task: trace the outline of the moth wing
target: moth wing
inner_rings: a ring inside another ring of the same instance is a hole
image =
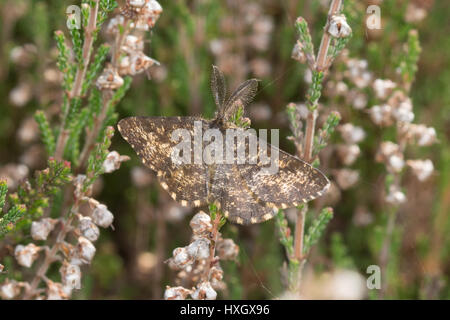
[[[239,173],[238,165],[232,164],[219,165],[215,168],[211,186],[211,194],[214,201],[218,206],[220,211],[232,222],[245,225],[259,223],[271,219],[276,213],[273,208],[267,207],[256,198],[249,189],[244,188],[245,183]]]
[[[239,165],[239,172],[247,187],[260,202],[264,202],[267,206],[275,208],[285,208],[297,206],[301,203],[310,201],[324,194],[328,189],[330,184],[328,179],[323,173],[306,162],[296,157],[289,154],[274,146],[267,144],[267,155],[270,160],[272,152],[278,152],[278,159],[275,164],[275,169],[269,171],[261,169],[268,168],[268,165],[263,165],[260,159],[258,159],[258,164],[253,165],[249,164]]]
[[[171,196],[175,200],[184,206],[202,206],[206,204],[207,194],[207,167],[203,164],[179,164],[173,162],[172,155],[172,149],[180,142],[171,140],[173,130],[184,129],[188,131],[193,138],[194,134],[194,121],[201,121],[203,126],[207,125],[207,121],[199,118],[191,117],[130,117],[121,120],[118,124],[119,131],[124,139],[129,143],[145,165],[156,172],[161,185]],[[193,159],[193,148],[191,148],[191,159]]]

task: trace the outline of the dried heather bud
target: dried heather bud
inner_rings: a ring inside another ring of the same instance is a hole
[[[13,280],[6,279],[4,283],[0,285],[0,297],[3,299],[8,300],[13,299],[19,295],[20,293],[21,286],[17,281]]]
[[[70,298],[72,290],[70,287],[64,286],[60,283],[56,283],[48,279],[47,284],[47,300],[65,300]]]
[[[182,269],[187,266],[193,263],[193,259],[191,257],[188,253],[186,248],[185,247],[182,247],[174,249],[173,253],[173,257],[171,260],[173,263],[174,267],[179,268],[177,269]]]
[[[424,181],[428,179],[430,177],[434,170],[434,166],[432,161],[428,159],[424,160],[409,160],[407,161],[407,165],[411,168],[414,174],[420,181]]]
[[[346,190],[352,187],[358,182],[359,178],[359,172],[355,170],[349,169],[341,169],[339,170],[335,170],[333,173],[336,181],[338,185],[342,190]]]
[[[123,78],[112,68],[108,67],[103,70],[103,73],[99,76],[97,80],[96,85],[99,90],[113,90],[117,89],[123,85],[124,81]]]
[[[110,173],[114,171],[119,169],[122,162],[127,161],[131,158],[127,156],[122,156],[116,151],[111,151],[107,156],[104,162],[103,163],[103,169],[105,173]]]
[[[109,20],[109,22],[106,28],[106,33],[109,34],[113,35],[119,32],[119,25],[123,25],[124,21],[124,16],[120,15],[118,15]]]
[[[196,289],[191,295],[191,297],[195,300],[215,300],[217,296],[216,292],[212,287],[210,283],[211,282],[203,282],[198,285]]]
[[[142,38],[134,35],[127,35],[126,39],[125,37],[124,45],[122,46],[122,50],[127,53],[130,53],[134,51],[143,51],[144,47],[144,43]]]
[[[46,240],[49,234],[54,228],[55,224],[59,221],[58,220],[49,218],[44,218],[38,221],[33,221],[31,227],[31,237],[35,240]]]
[[[360,150],[359,146],[355,144],[350,144],[352,145],[338,145],[336,150],[339,157],[342,163],[347,166],[351,165],[356,161],[359,156],[361,151]]]
[[[9,99],[12,105],[19,107],[22,107],[29,102],[32,97],[32,88],[30,84],[26,83],[21,83],[16,87],[11,90],[9,94]]]
[[[403,168],[405,164],[403,156],[398,145],[390,141],[386,141],[381,143],[380,147],[376,155],[375,160],[378,162],[382,162],[386,164],[390,172],[400,172]]]
[[[233,260],[238,256],[239,252],[239,246],[236,245],[232,239],[220,239],[217,244],[216,246],[216,250],[219,257],[224,260]]]
[[[372,79],[372,75],[368,70],[367,72],[368,63],[366,60],[348,59],[347,63],[348,71],[344,73],[357,87],[361,89],[367,87],[371,83]]]
[[[291,54],[291,58],[302,63],[306,62],[306,57],[302,49],[302,45],[301,45],[300,41],[297,41],[293,49]]]
[[[395,185],[391,185],[389,188],[389,192],[385,199],[387,203],[394,205],[399,205],[405,202],[406,201],[406,197],[404,193],[397,187]]]
[[[347,96],[350,98],[350,102],[352,105],[354,109],[359,110],[366,108],[368,101],[367,95],[361,92],[350,91],[350,94]]]
[[[39,134],[39,129],[36,121],[31,117],[27,117],[22,123],[19,129],[18,128],[17,136],[18,140],[23,144],[27,144],[32,142],[36,140],[38,138]]]
[[[14,252],[15,256],[16,259],[19,264],[20,265],[29,268],[37,258],[38,254],[41,249],[41,248],[37,246],[32,243],[29,244],[25,246],[21,245],[17,245]]]
[[[144,7],[145,3],[146,5],[146,0],[128,0],[127,3],[130,6],[134,8],[140,8]]]
[[[164,295],[164,299],[167,300],[185,300],[188,295],[193,293],[192,292],[192,291],[180,286],[176,287],[174,287],[166,286],[166,289]]]
[[[392,90],[396,87],[396,83],[388,79],[386,80],[380,79],[376,79],[373,84],[373,88],[377,97],[383,100],[387,98],[392,92]]]
[[[190,222],[190,225],[195,235],[201,235],[210,232],[212,229],[211,219],[210,216],[202,211],[201,211],[194,215]]]
[[[352,31],[346,20],[346,19],[345,15],[333,15],[330,20],[330,24],[328,29],[328,33],[334,37],[339,38],[344,38],[349,36],[353,32]]]
[[[64,261],[59,271],[61,275],[61,279],[64,286],[73,289],[80,289],[81,287],[81,271],[79,266],[70,264],[66,261]]]
[[[435,129],[432,127],[427,127],[424,125],[419,125],[411,124],[408,128],[411,137],[417,140],[417,144],[420,146],[429,146],[437,142],[437,137]]]
[[[391,106],[387,104],[383,104],[382,106],[376,105],[371,108],[370,107],[369,113],[373,122],[378,125],[383,126],[389,126],[393,124],[392,114],[392,110],[393,111]]]
[[[110,227],[112,223],[114,218],[113,214],[110,212],[104,204],[98,204],[92,213],[91,217],[95,224],[96,224],[101,227],[105,228]]]
[[[203,238],[199,238],[192,242],[187,248],[187,252],[190,257],[196,260],[207,259],[210,255],[210,241],[207,239]]]
[[[355,144],[359,143],[364,139],[366,135],[364,130],[360,127],[355,126],[351,123],[347,123],[342,125],[341,124],[338,128],[339,133],[340,132],[342,137],[347,144]]]
[[[93,242],[97,240],[99,236],[100,231],[96,224],[94,223],[90,217],[81,216],[79,219],[79,229],[82,236]]]
[[[81,236],[79,237],[78,238],[78,243],[73,252],[72,255],[73,263],[71,259],[71,264],[78,264],[80,263],[89,264],[92,260],[95,254],[96,250],[95,246],[87,239]]]
[[[127,56],[122,58],[120,62],[120,74],[125,75],[136,75],[143,72],[155,64],[159,66],[159,62],[147,56],[141,51],[136,51]]]

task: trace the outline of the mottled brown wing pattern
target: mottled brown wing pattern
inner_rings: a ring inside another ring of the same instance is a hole
[[[185,129],[190,131],[193,137],[194,121],[203,121],[207,126],[207,121],[199,118],[189,117],[130,117],[119,121],[118,128],[123,137],[132,147],[146,166],[155,171],[162,187],[170,194],[172,198],[184,206],[192,206],[199,207],[207,204],[207,189],[206,176],[207,166],[203,164],[188,164],[178,165],[172,162],[171,153],[173,148],[176,144],[171,138],[171,133],[177,129]]]
[[[226,218],[233,222],[246,225],[262,222],[271,219],[276,213],[273,208],[267,206],[256,199],[250,190],[245,187],[245,183],[242,179],[239,173],[239,165],[231,164],[226,164],[215,167],[214,176],[211,180],[211,200],[213,200]]]
[[[324,194],[329,187],[329,181],[324,174],[304,161],[268,144],[267,152],[270,158],[271,150],[275,150],[279,152],[278,167],[278,173],[265,175],[260,170],[264,167],[259,160],[258,165],[239,165],[239,172],[243,182],[259,202],[263,202],[266,206],[279,209],[298,206],[300,203],[310,201]]]

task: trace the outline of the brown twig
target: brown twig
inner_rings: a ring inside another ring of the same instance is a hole
[[[210,248],[210,253],[208,259],[206,260],[206,264],[205,269],[202,276],[202,281],[208,281],[209,279],[209,275],[211,267],[214,262],[214,260],[216,244],[219,232],[219,228],[221,219],[221,216],[219,212],[216,212],[216,216],[213,222],[213,228],[211,234],[210,241],[211,239]]]

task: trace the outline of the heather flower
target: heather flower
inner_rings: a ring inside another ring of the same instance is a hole
[[[111,67],[109,68],[105,68],[102,73],[97,80],[96,84],[99,89],[102,90],[113,90],[117,89],[123,85],[124,81],[122,77],[112,68]]]
[[[107,156],[104,162],[103,163],[103,169],[105,173],[110,173],[114,171],[119,169],[122,162],[127,161],[131,158],[127,156],[118,155],[120,154],[116,151],[111,151]]]
[[[49,234],[53,229],[55,225],[57,222],[57,220],[49,218],[44,218],[38,221],[33,221],[31,227],[31,237],[35,240],[46,240]]]
[[[173,264],[176,268],[181,269],[188,265],[192,264],[193,260],[193,259],[188,253],[186,248],[185,247],[181,247],[173,250],[173,257],[171,260]]]
[[[187,252],[190,257],[196,260],[205,259],[207,259],[210,255],[210,241],[204,238],[200,238],[195,240],[192,243],[187,246]]]
[[[99,229],[95,223],[94,223],[90,217],[82,216],[80,216],[79,221],[79,225],[78,227],[82,236],[86,238],[90,241],[96,241],[98,238],[100,233]]]
[[[424,181],[428,179],[430,177],[434,170],[434,166],[432,161],[428,159],[424,160],[409,160],[407,161],[407,165],[411,168],[414,174],[419,180],[420,181]]]
[[[166,289],[164,295],[164,299],[167,300],[185,300],[188,295],[193,293],[192,292],[192,291],[180,286],[176,287],[174,287],[166,286]]]
[[[191,219],[190,224],[194,234],[197,235],[201,235],[210,232],[212,228],[211,220],[210,216],[202,211],[200,211]]]
[[[232,239],[220,239],[217,244],[216,246],[217,254],[218,255],[220,259],[229,260],[235,260],[239,253],[239,248],[234,242]]]
[[[350,123],[346,123],[346,124],[341,125],[338,127],[338,131],[340,132],[342,137],[347,144],[355,144],[359,143],[364,140],[366,134],[363,128],[354,125]]]
[[[348,166],[353,164],[357,159],[359,156],[361,151],[358,145],[354,144],[350,144],[352,145],[338,145],[336,150],[338,155],[340,159],[343,164]]]
[[[59,271],[61,275],[61,279],[64,286],[73,289],[80,289],[81,287],[81,271],[79,266],[77,265],[73,265],[69,263],[65,260]]]
[[[91,215],[91,217],[94,223],[99,226],[105,228],[109,227],[112,223],[114,218],[113,214],[110,212],[104,204],[98,204],[93,211]]]
[[[373,84],[373,88],[377,97],[382,100],[386,99],[392,91],[396,86],[396,83],[388,79],[386,80],[380,79],[376,79]]]
[[[17,281],[13,280],[6,279],[5,283],[0,284],[0,296],[2,299],[9,300],[16,298],[20,293],[21,286]]]
[[[352,31],[346,20],[346,19],[345,15],[335,15],[331,17],[329,26],[328,31],[329,34],[336,38],[344,38],[349,36],[352,32]]]
[[[14,252],[15,256],[16,259],[19,264],[20,265],[28,268],[32,266],[33,262],[38,258],[38,254],[41,249],[41,248],[32,243],[29,244],[25,246],[23,245],[17,245]]]
[[[56,283],[48,279],[47,284],[47,300],[65,300],[70,298],[72,290],[70,287],[64,286],[60,283]]]
[[[195,300],[215,300],[217,296],[217,292],[213,289],[210,282],[203,282],[199,284],[195,290],[191,295],[191,297]]]
[[[359,172],[355,170],[349,169],[338,169],[340,170],[335,170],[333,173],[336,181],[339,186],[342,190],[346,190],[352,187],[358,182],[359,178]]]
[[[406,197],[404,193],[396,186],[395,185],[391,185],[389,188],[389,191],[385,199],[387,203],[394,205],[399,205],[405,202],[406,201]]]
[[[76,247],[72,250],[71,262],[69,263],[78,265],[79,264],[90,264],[95,254],[96,250],[95,246],[88,239],[84,237],[80,236],[79,238],[78,236],[78,243]]]

